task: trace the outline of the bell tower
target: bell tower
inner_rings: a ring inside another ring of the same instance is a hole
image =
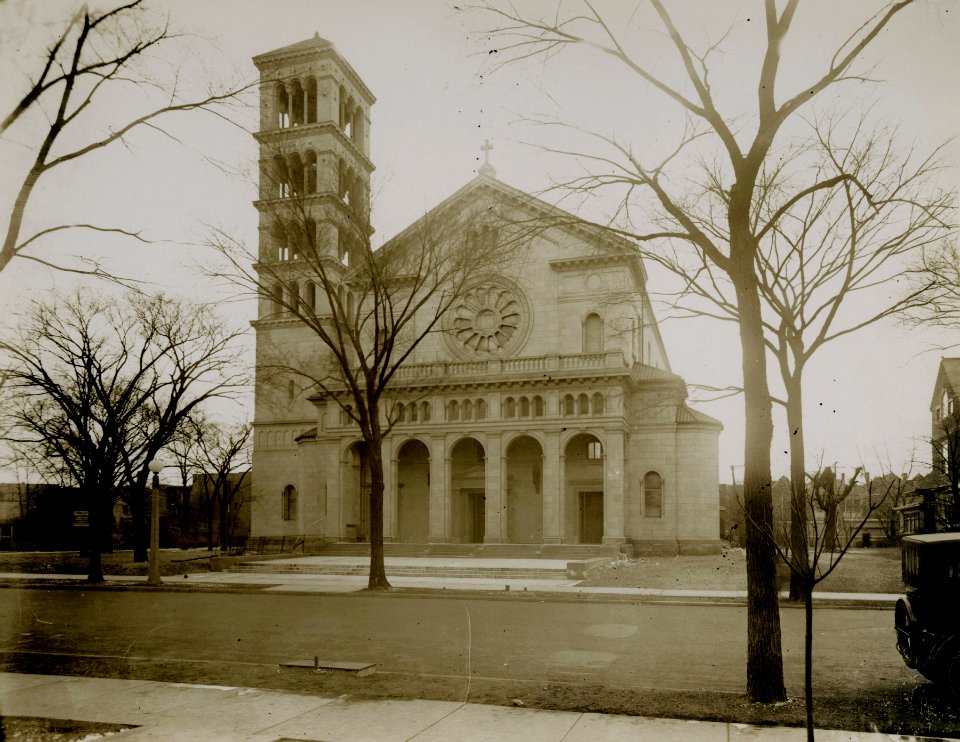
[[[308,249],[349,265],[351,245],[369,233],[369,180],[374,167],[370,159],[371,108],[376,98],[331,42],[316,35],[309,39],[256,56],[253,61],[260,73],[260,125],[255,137],[259,145],[259,196],[255,204],[259,213],[259,264],[270,266],[269,275],[304,273],[295,269]],[[277,301],[261,300],[258,320],[285,319]],[[278,282],[275,292],[296,291],[302,299],[304,291],[312,288]],[[289,271],[278,263],[290,263]]]

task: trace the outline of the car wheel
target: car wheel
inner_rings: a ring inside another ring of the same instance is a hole
[[[911,668],[916,668],[915,644],[914,637],[915,628],[911,619],[906,605],[902,601],[897,603],[895,613],[895,625],[897,636],[897,648],[904,660],[906,665]]]

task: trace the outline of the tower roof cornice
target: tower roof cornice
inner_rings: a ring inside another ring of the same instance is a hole
[[[288,63],[295,60],[321,59],[326,58],[332,59],[341,69],[360,94],[364,97],[368,106],[372,106],[376,102],[376,98],[347,60],[341,55],[332,42],[316,35],[311,38],[254,56],[252,61],[262,75],[275,66],[282,63]]]

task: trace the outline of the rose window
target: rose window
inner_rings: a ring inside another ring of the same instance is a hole
[[[519,347],[525,338],[528,327],[529,310],[519,288],[509,285],[504,279],[467,292],[450,310],[447,323],[449,345],[459,354],[471,357],[498,356],[507,354]]]

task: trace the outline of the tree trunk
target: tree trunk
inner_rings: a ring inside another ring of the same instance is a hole
[[[207,497],[206,507],[207,535],[207,550],[212,552],[214,544],[214,527],[213,529],[215,501],[214,498],[208,494]]]
[[[814,742],[813,690],[812,683],[812,672],[813,660],[812,656],[813,628],[812,594],[814,585],[812,571],[811,576],[804,580],[805,640],[804,674],[805,690],[805,703],[807,738],[808,742]]]
[[[797,566],[801,565],[800,559],[807,560],[807,538],[805,448],[803,424],[802,399],[802,387],[798,373],[786,385],[787,418],[790,437],[790,472],[791,494],[790,531],[790,544],[791,556]],[[790,573],[789,600],[800,601],[805,596],[804,580],[797,570],[792,569]]]
[[[748,612],[747,692],[752,702],[773,702],[785,699],[778,596],[776,578],[776,553],[772,535],[773,515],[771,485],[770,453],[773,432],[771,402],[768,388],[766,358],[759,298],[753,270],[753,250],[739,249],[732,273],[737,291],[743,370],[745,413],[745,449],[744,506],[746,517],[746,545]]]
[[[384,561],[383,530],[383,512],[384,478],[382,452],[382,440],[368,441],[368,459],[370,470],[371,482],[369,515],[370,523],[370,567],[368,583],[368,590],[388,590],[391,586],[386,575]],[[373,407],[374,415],[377,407]]]

